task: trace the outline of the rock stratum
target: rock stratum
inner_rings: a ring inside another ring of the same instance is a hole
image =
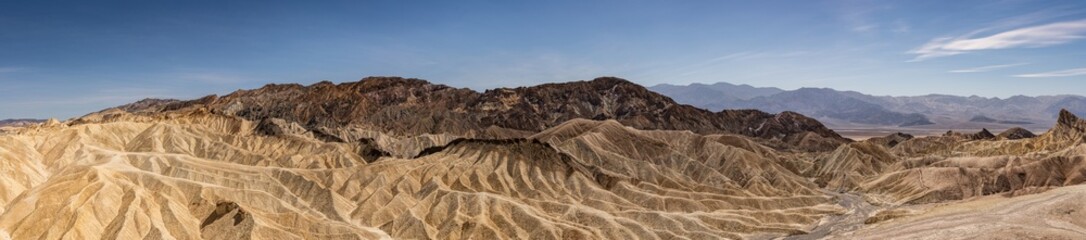
[[[349,84],[277,85],[188,101],[146,100],[63,122],[53,121],[14,130],[0,138],[0,239],[698,239],[849,238],[874,239],[926,237],[981,238],[1020,236],[1060,239],[1086,235],[1079,197],[1086,189],[1074,186],[1086,180],[1086,122],[1064,110],[1052,130],[1039,135],[1017,130],[996,136],[989,132],[916,138],[905,133],[856,142],[841,138],[818,122],[794,113],[771,114],[750,110],[711,112],[681,105],[627,81],[615,78],[478,92],[403,78],[369,78]],[[978,206],[1005,206],[994,212]]]

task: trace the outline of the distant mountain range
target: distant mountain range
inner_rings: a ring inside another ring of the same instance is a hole
[[[1004,99],[973,96],[968,97],[936,94],[920,96],[897,97],[889,96],[875,96],[853,91],[842,91],[826,88],[802,88],[794,90],[784,90],[777,88],[764,88],[726,83],[709,84],[694,84],[683,86],[665,84],[649,87],[654,91],[671,97],[678,102],[688,104],[715,111],[726,109],[756,109],[769,112],[794,111],[817,119],[831,126],[851,126],[862,125],[939,128],[1011,125],[1037,129],[1045,128],[1055,121],[1060,110],[1065,108],[1076,114],[1086,114],[1086,97],[1073,95],[1040,96],[1036,97],[1016,96]]]
[[[697,106],[708,109],[723,109],[730,103],[738,101],[747,100],[757,97],[766,96],[777,94],[786,91],[782,89],[770,87],[754,87],[746,84],[740,85],[736,85],[723,82],[710,85],[695,83],[689,85],[683,86],[664,84],[653,86],[650,90],[669,96],[678,102],[683,103],[696,103]]]
[[[45,120],[39,119],[2,119],[4,120],[0,120],[0,127],[18,127],[30,125],[45,122]]]

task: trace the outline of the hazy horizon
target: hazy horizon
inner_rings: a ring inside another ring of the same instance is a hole
[[[306,86],[329,80],[319,80],[308,82],[268,82],[251,87],[220,92],[201,94],[195,96],[185,97],[148,97],[140,98],[114,105],[106,106],[100,108],[87,110],[72,116],[56,116],[24,117],[17,116],[11,117],[0,117],[0,120],[31,119],[45,119],[54,118],[63,120],[80,116],[109,108],[150,98],[164,99],[191,100],[210,95],[225,95],[238,90],[254,89],[262,87],[269,84],[277,84],[294,83]],[[741,84],[722,81],[720,82],[703,83],[699,82],[680,84],[663,83],[651,85],[643,85],[643,87],[649,88],[660,85],[684,86],[688,86],[696,84],[711,85],[719,83],[724,83],[736,85],[746,85],[758,88],[777,88],[786,91],[791,91],[803,88],[826,88],[812,86],[793,88],[785,88],[770,86],[762,86],[747,84]],[[915,97],[929,95],[945,95],[965,97],[978,97],[987,98],[1006,99],[1010,97],[1003,97],[972,95],[962,95],[938,93],[931,93],[920,95],[880,95],[857,91],[855,92],[876,96],[905,97]],[[532,86],[544,83],[516,86],[504,86],[484,89],[461,86],[451,85],[433,81],[428,79],[421,79],[436,84],[440,84],[456,88],[468,88],[478,92],[500,88],[511,88]],[[1085,96],[1081,94],[1048,94],[1046,95],[1013,95],[1016,96],[1037,97],[1066,95]],[[365,77],[356,80],[346,81],[331,81],[337,84],[359,81],[363,80]],[[593,77],[586,79],[576,79],[565,81],[554,81],[559,82],[585,81],[594,79]],[[856,91],[854,90],[840,89],[828,88],[838,91]],[[401,77],[399,76],[366,76],[369,77]],[[615,77],[622,78],[621,76],[598,76],[601,77]],[[0,116],[5,116],[1,112]],[[630,80],[636,83],[636,81]]]

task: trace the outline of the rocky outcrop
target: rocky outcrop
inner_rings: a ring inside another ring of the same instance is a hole
[[[1057,122],[1057,130],[1065,131],[1080,132],[1086,132],[1086,121],[1080,119],[1068,110],[1064,109],[1059,112],[1059,116]]]
[[[1032,132],[1023,128],[1018,127],[1014,127],[1006,130],[998,135],[999,138],[1004,139],[1010,139],[1010,140],[1030,138],[1036,137],[1036,135]]]
[[[133,113],[146,112],[153,112],[162,110],[166,106],[180,102],[180,100],[172,99],[163,99],[147,98],[136,102],[119,106],[111,109],[114,109]]]
[[[960,138],[968,140],[986,140],[995,139],[996,135],[993,134],[985,128],[975,133],[965,133],[949,131],[942,136],[947,137],[953,137]]]
[[[1072,146],[1086,142],[1086,120],[1081,119],[1069,111],[1065,109],[1060,111],[1058,120],[1055,126],[1041,136],[1036,139],[1039,144],[1051,150],[1055,150]]]

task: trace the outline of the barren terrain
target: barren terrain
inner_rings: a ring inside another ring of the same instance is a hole
[[[1083,235],[1082,182],[1086,181],[1086,121],[1064,110],[1050,131],[1034,136],[1019,132],[955,132],[929,136],[893,134],[852,142],[814,121],[795,113],[770,114],[753,111],[711,112],[684,106],[623,80],[609,79],[480,93],[445,88],[417,80],[369,79],[356,83],[269,87],[190,101],[151,101],[98,112],[64,122],[52,121],[13,130],[0,138],[0,238],[33,239],[707,239],[933,238],[938,239],[1004,238],[1074,239]],[[609,91],[570,91],[585,86]],[[375,85],[387,91],[369,91]]]

